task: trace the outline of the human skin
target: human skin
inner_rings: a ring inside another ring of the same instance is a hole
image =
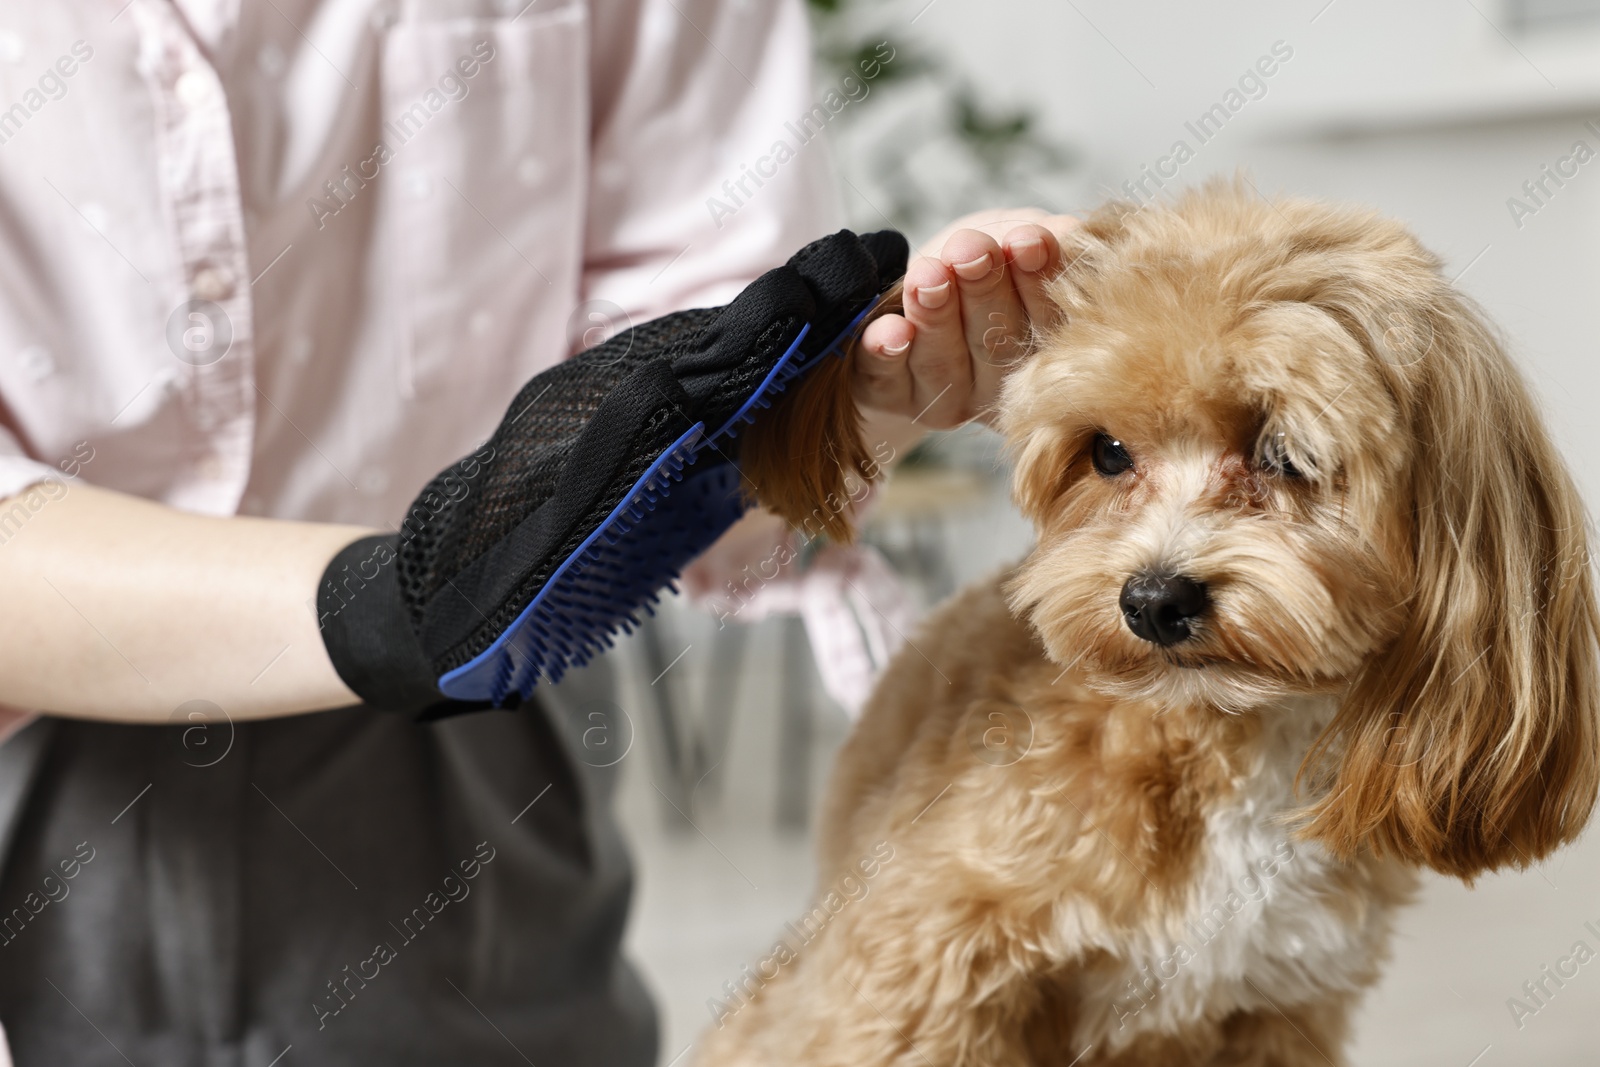
[[[925,430],[950,428],[974,419],[988,424],[1007,366],[1026,353],[1031,325],[1051,326],[1057,313],[1045,293],[1046,283],[1061,265],[1061,242],[1078,220],[1033,209],[986,211],[960,220],[927,242],[909,264],[904,282],[905,313],[884,315],[869,323],[856,350],[856,397],[870,426],[897,418],[910,419]]]

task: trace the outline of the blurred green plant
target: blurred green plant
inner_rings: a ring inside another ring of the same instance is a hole
[[[1032,204],[1051,207],[1038,187],[1077,169],[1083,156],[1071,146],[1041,130],[1037,110],[1029,105],[994,101],[941,52],[903,34],[906,23],[891,0],[808,0],[814,35],[818,78],[832,87],[870,67],[877,68],[870,95],[846,111],[835,142],[847,183],[867,205],[862,224],[880,224],[884,219],[911,235],[923,235],[961,215],[977,209]],[[886,43],[893,51],[893,62],[873,63]],[[852,136],[867,128],[872,136]]]

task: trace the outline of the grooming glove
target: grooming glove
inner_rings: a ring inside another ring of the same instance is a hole
[[[367,704],[432,718],[474,708],[511,705],[527,697],[540,678],[552,681],[609,646],[616,633],[631,629],[678,573],[752,505],[740,487],[737,433],[793,379],[846,347],[878,296],[906,269],[907,242],[892,230],[859,236],[842,231],[815,242],[753,283],[725,307],[678,312],[631,328],[528,381],[485,446],[442,471],[416,498],[396,535],[361,539],[344,549],[327,567],[317,600],[324,642],[341,677]]]

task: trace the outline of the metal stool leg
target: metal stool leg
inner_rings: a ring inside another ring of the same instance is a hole
[[[659,615],[644,622],[637,633],[643,664],[652,682],[646,686],[645,698],[653,705],[660,744],[651,746],[657,754],[659,789],[663,798],[662,811],[666,826],[673,830],[684,830],[690,827],[690,797],[685,782],[691,765],[686,758],[682,721],[676,703],[674,687],[665,674],[671,664],[663,645],[664,619]]]
[[[726,779],[724,763],[731,742],[739,690],[750,628],[743,624],[734,624],[718,632],[711,649],[710,673],[706,685],[706,721],[697,735],[694,750],[696,761],[697,778],[690,788],[691,796],[697,801],[702,797],[715,801],[720,798],[722,786]]]
[[[810,651],[804,624],[800,618],[782,619],[781,683],[778,755],[776,820],[779,828],[802,829],[807,825],[810,811],[810,779],[813,732],[809,671]]]

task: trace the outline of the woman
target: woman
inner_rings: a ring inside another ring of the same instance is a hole
[[[325,652],[312,603],[325,565],[354,540],[394,525],[432,474],[485,439],[523,381],[609,330],[683,307],[718,304],[836,221],[825,161],[813,142],[729,212],[706,203],[812,106],[801,5],[681,0],[615,2],[448,0],[76,0],[17,10],[0,42],[12,62],[0,109],[0,689],[10,738],[0,748],[0,1014],[18,1064],[651,1063],[655,1033],[647,996],[618,954],[630,874],[595,781],[578,777],[554,722],[538,706],[424,724],[361,706]],[[958,230],[908,272],[909,311],[874,322],[857,353],[858,396],[890,432],[952,425],[983,410],[1000,373],[983,353],[1024,335],[1066,219]]]

